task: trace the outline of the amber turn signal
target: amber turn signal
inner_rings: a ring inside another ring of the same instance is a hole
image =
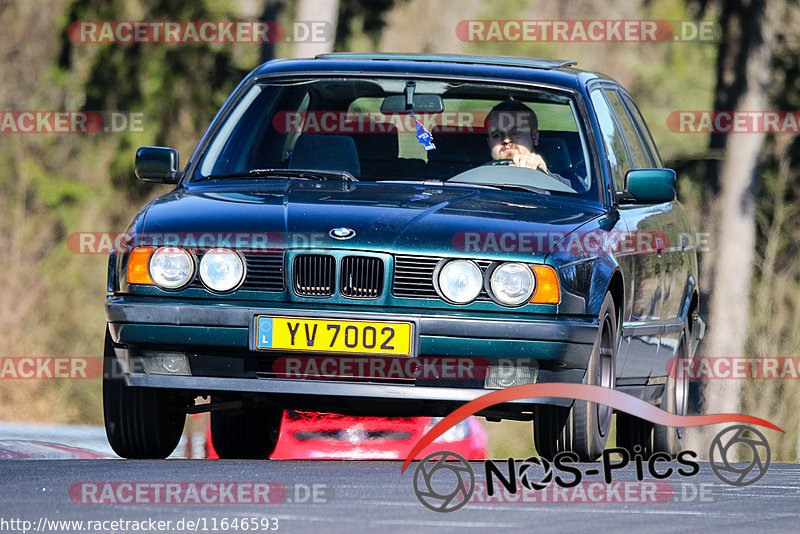
[[[153,285],[154,283],[149,274],[149,261],[154,249],[153,247],[137,247],[131,252],[128,263],[126,278],[129,284],[144,284]]]
[[[553,267],[545,265],[533,265],[532,268],[536,276],[536,286],[535,291],[529,302],[541,304],[559,304],[561,296],[560,293],[560,287],[557,273]]]

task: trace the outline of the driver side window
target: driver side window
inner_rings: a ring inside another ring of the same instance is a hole
[[[626,189],[625,178],[626,172],[632,168],[630,158],[622,132],[618,129],[611,110],[602,90],[598,89],[591,92],[591,99],[598,121],[603,139],[604,146],[607,156],[612,178],[616,191],[622,191]]]

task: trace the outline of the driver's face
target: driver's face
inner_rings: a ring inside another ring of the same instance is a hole
[[[532,131],[528,114],[502,112],[490,114],[488,139],[492,160],[512,159],[517,155],[526,156],[532,153],[535,140],[538,135],[538,131]]]

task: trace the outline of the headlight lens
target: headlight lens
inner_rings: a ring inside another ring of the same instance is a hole
[[[520,263],[504,263],[493,270],[490,280],[490,285],[491,291],[494,297],[499,303],[510,306],[519,305],[528,301],[532,296],[535,286],[535,281],[534,274],[528,266]]]
[[[226,292],[235,289],[242,282],[245,272],[245,266],[240,256],[235,252],[229,249],[217,248],[205,253],[201,259],[199,271],[202,282],[211,290],[221,292]]]
[[[465,304],[471,302],[477,298],[481,291],[483,278],[481,270],[474,262],[465,260],[454,260],[448,262],[439,270],[438,281],[439,288],[443,296],[448,300],[457,304]]]
[[[162,247],[153,252],[149,264],[150,275],[154,283],[162,288],[171,290],[178,289],[188,284],[194,275],[194,261],[190,253],[180,248],[174,247]]]

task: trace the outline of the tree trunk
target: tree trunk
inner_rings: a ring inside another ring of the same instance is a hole
[[[260,21],[277,21],[284,4],[283,0],[265,0],[263,10],[260,17]],[[261,44],[260,61],[262,64],[275,58],[275,42],[266,42]]]
[[[755,251],[755,197],[759,182],[758,166],[765,135],[761,133],[731,133],[723,137],[724,154],[719,176],[718,220],[711,292],[708,337],[699,356],[716,357],[743,357],[747,338],[751,282]],[[728,110],[739,111],[754,110],[763,111],[769,108],[768,89],[771,74],[770,62],[775,33],[776,17],[771,15],[781,2],[771,2],[768,8],[766,0],[735,0],[721,3],[722,38],[719,50],[715,109],[723,110],[722,106],[733,104]],[[740,381],[711,379],[704,386],[704,412],[709,413],[737,413],[740,405]],[[712,148],[721,141],[718,137],[712,140]]]
[[[294,44],[294,56],[299,58],[312,57],[318,54],[333,52],[334,40],[338,18],[339,0],[298,0],[295,21],[302,23],[310,23],[314,21],[323,21],[329,24],[324,41],[318,42],[311,40],[299,41]],[[292,30],[286,28],[290,35]]]

